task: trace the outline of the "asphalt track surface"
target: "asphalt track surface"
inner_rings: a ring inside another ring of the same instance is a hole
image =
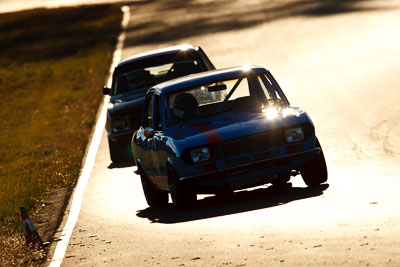
[[[201,197],[194,209],[182,211],[175,211],[171,205],[156,209],[148,207],[144,198],[139,177],[133,173],[134,166],[111,164],[105,131],[102,136],[96,159],[85,191],[79,216],[61,266],[157,266],[298,266],[400,266],[400,120],[400,66],[400,4],[396,1],[265,1],[258,0],[230,1],[191,0],[183,1],[165,1],[134,2],[130,6],[131,18],[127,30],[122,58],[148,50],[174,44],[187,43],[201,45],[218,68],[249,64],[265,66],[274,74],[293,106],[303,107],[312,118],[327,161],[329,176],[328,183],[316,188],[307,188],[300,176],[292,177],[290,186],[281,192],[267,186],[235,193],[231,199],[218,199],[211,195]]]

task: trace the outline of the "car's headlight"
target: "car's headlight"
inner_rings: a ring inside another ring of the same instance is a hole
[[[294,128],[286,130],[285,131],[285,137],[287,142],[290,143],[291,143],[303,140],[304,138],[304,133],[301,127],[297,127],[299,128]]]
[[[127,128],[127,124],[125,119],[121,118],[119,118],[112,121],[112,127],[113,131],[117,132],[125,130]]]
[[[190,152],[193,163],[197,163],[209,160],[210,159],[210,155],[209,151],[207,147],[203,147],[195,149],[194,149]]]

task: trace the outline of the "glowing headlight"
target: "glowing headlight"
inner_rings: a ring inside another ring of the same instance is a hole
[[[282,111],[282,117],[284,118],[290,116],[295,116],[299,117],[301,113],[301,111],[299,109],[295,108],[288,108],[290,107],[286,108]]]
[[[124,119],[120,118],[118,119],[116,119],[112,121],[112,125],[113,131],[118,132],[126,129],[127,125],[126,121]]]
[[[304,134],[302,128],[298,127],[300,128],[294,128],[286,130],[285,131],[285,137],[287,142],[290,143],[291,143],[303,140],[304,136]]]
[[[191,150],[191,156],[193,163],[197,163],[209,160],[210,159],[210,155],[209,151],[207,147],[201,147],[203,148],[199,148]]]
[[[263,109],[262,112],[266,115],[267,119],[271,120],[275,119],[278,115],[278,110],[274,107],[270,107],[266,109]]]

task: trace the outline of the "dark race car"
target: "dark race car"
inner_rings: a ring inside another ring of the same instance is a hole
[[[106,126],[111,160],[114,162],[126,161],[132,158],[130,143],[134,132],[139,128],[144,98],[148,89],[156,84],[179,77],[191,74],[216,69],[200,47],[187,45],[180,45],[157,50],[151,51],[131,57],[120,62],[114,70],[113,75],[111,88],[103,87],[103,93],[110,96],[110,102],[107,113],[107,119]]]
[[[309,116],[302,109],[291,107],[283,92],[270,72],[260,67],[238,67],[197,74],[159,84],[149,90],[146,96],[142,125],[132,139],[133,155],[141,178],[144,194],[150,207],[168,203],[168,192],[176,208],[186,206],[196,199],[196,194],[207,193],[225,193],[266,184],[281,186],[287,183],[291,176],[301,174],[305,183],[309,186],[319,185],[327,181],[327,169],[322,148],[315,134],[314,126]]]

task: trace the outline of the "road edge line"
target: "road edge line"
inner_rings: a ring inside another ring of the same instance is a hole
[[[106,121],[106,114],[109,97],[105,97],[104,100],[101,111],[96,123],[95,130],[89,145],[88,152],[84,161],[84,164],[75,189],[73,194],[71,206],[68,218],[61,233],[61,239],[57,244],[52,258],[49,265],[51,267],[59,267],[64,259],[71,235],[78,219],[85,189],[87,184],[96,159],[98,149]],[[106,85],[110,87],[112,79],[112,74],[115,67],[121,59],[123,45],[125,38],[125,31],[130,19],[130,8],[124,4],[121,8],[123,14],[122,23],[121,21],[122,31],[119,36],[115,51],[114,51],[112,63],[110,69],[110,73]]]

